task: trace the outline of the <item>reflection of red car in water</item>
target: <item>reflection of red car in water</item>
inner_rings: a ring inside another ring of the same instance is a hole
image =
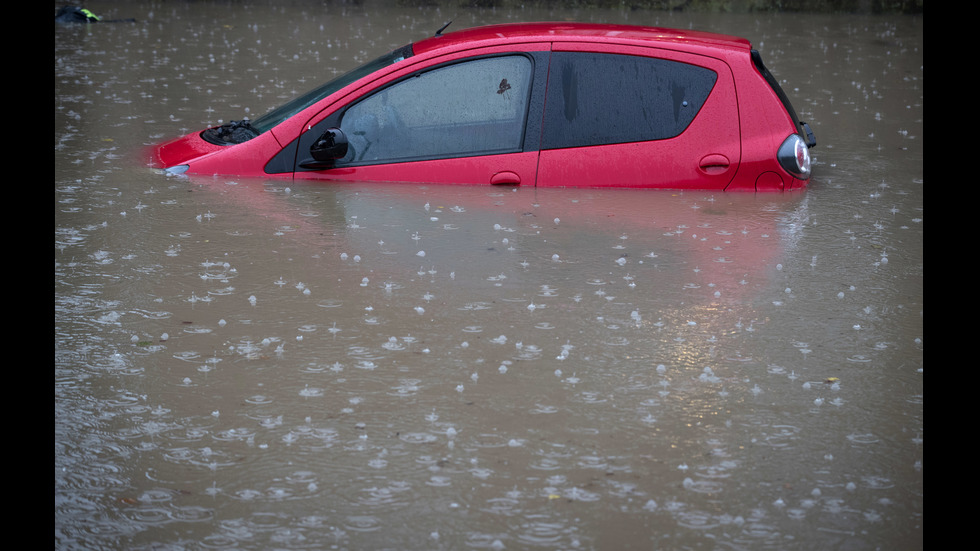
[[[154,164],[174,172],[325,180],[489,184],[533,186],[634,187],[733,190],[784,190],[804,187],[810,179],[809,148],[816,144],[807,124],[801,123],[787,98],[747,40],[702,32],[614,25],[532,23],[480,27],[428,38],[391,52],[256,119],[236,121],[177,139],[154,148]]]
[[[709,194],[661,190],[601,189],[541,189],[370,183],[319,186],[314,183],[290,183],[288,192],[275,192],[266,179],[237,179],[234,186],[214,185],[214,178],[190,176],[210,209],[242,216],[255,236],[282,235],[271,240],[279,254],[290,257],[290,273],[304,273],[302,258],[309,259],[310,271],[300,279],[334,287],[340,263],[361,268],[374,285],[418,277],[421,271],[438,270],[441,279],[455,272],[454,287],[466,296],[500,297],[531,282],[548,282],[564,290],[604,291],[626,300],[628,292],[659,294],[668,304],[677,299],[689,307],[735,308],[734,315],[751,317],[752,304],[764,294],[788,248],[792,248],[799,217],[806,217],[808,194]],[[250,251],[270,248],[264,236],[246,246]],[[488,279],[502,274],[503,295]]]

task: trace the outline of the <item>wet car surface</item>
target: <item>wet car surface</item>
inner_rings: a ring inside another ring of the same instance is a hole
[[[342,181],[370,181],[538,186],[622,187],[764,191],[802,189],[810,180],[810,148],[817,144],[808,124],[800,121],[787,96],[763,64],[761,54],[745,39],[713,33],[623,25],[533,23],[483,26],[434,36],[394,50],[251,121],[244,119],[196,132],[152,148],[154,165],[175,172]]]

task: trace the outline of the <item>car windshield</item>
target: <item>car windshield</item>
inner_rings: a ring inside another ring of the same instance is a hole
[[[265,132],[304,109],[345,86],[373,72],[398,62],[413,55],[411,44],[401,47],[334,79],[282,105],[250,122],[251,127],[258,133]]]

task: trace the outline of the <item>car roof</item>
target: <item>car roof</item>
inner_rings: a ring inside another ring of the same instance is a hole
[[[568,22],[537,22],[490,25],[470,28],[438,35],[413,43],[413,52],[418,55],[439,49],[451,49],[507,43],[528,42],[588,42],[626,44],[665,47],[684,50],[721,49],[748,52],[751,46],[749,41],[739,37],[702,31],[614,24],[599,24]]]

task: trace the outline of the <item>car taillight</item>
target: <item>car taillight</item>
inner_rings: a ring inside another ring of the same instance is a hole
[[[797,134],[791,134],[784,141],[777,151],[777,159],[781,166],[794,176],[800,179],[809,179],[811,168],[811,163],[807,145],[801,137]]]

